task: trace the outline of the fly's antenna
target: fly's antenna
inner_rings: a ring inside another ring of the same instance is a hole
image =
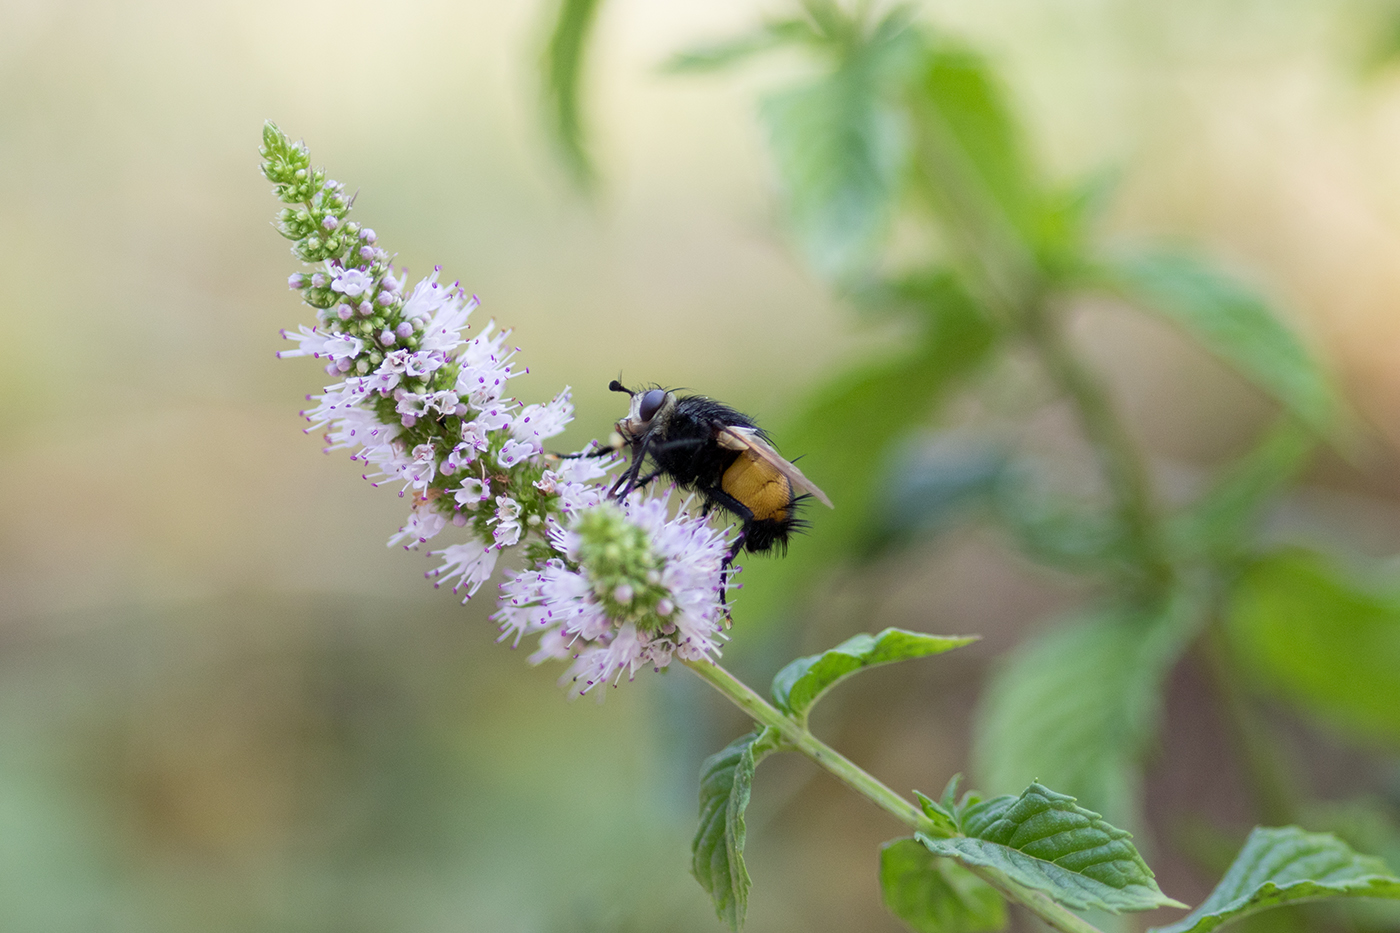
[[[609,391],[625,393],[631,396],[635,394],[633,391],[623,386],[619,380],[612,380],[608,385]]]

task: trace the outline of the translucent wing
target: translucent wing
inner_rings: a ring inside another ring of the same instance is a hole
[[[720,446],[732,450],[749,451],[772,466],[789,479],[793,486],[811,494],[828,507],[834,507],[831,501],[817,486],[807,479],[798,467],[784,458],[760,437],[756,429],[735,425],[721,425],[716,428],[716,439]]]

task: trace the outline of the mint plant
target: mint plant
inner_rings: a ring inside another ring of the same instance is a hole
[[[549,402],[526,405],[504,394],[514,355],[491,325],[470,341],[462,332],[478,302],[459,287],[443,288],[437,271],[409,289],[370,229],[351,219],[344,187],[310,165],[309,152],[269,123],[263,133],[263,172],[286,207],[277,226],[309,268],[288,280],[318,322],[283,335],[299,345],[284,356],[320,358],[332,380],[305,415],[315,428],[325,428],[329,450],[349,449],[378,485],[393,484],[411,502],[409,520],[388,542],[412,549],[446,534],[466,539],[431,553],[443,559],[429,579],[455,579],[470,600],[494,574],[501,553],[517,554],[524,568],[507,572],[493,618],[504,640],[539,637],[531,662],[571,661],[561,682],[580,694],[678,659],[747,714],[757,727],[706,761],[700,783],[700,820],[692,847],[692,872],[713,898],[719,918],[736,930],[743,924],[751,882],[744,859],[746,813],[756,766],[775,752],[801,752],[913,832],[883,849],[879,870],[887,906],[916,930],[996,930],[1004,921],[1003,901],[1019,904],[1053,928],[1071,933],[1098,929],[1073,911],[1092,908],[1117,913],[1184,905],[1163,894],[1128,833],[1069,797],[1033,781],[1020,795],[956,794],[956,778],[938,799],[898,794],[815,736],[806,725],[811,708],[844,680],[864,670],[952,651],[974,640],[891,629],[851,638],[826,652],[792,661],[773,679],[770,702],[717,664],[727,618],[719,596],[731,571],[723,561],[735,533],[670,502],[670,493],[613,500],[602,482],[617,463],[609,451],[590,448],[571,458],[546,453],[542,441],[559,433],[572,415],[566,387]],[[1378,861],[1358,856],[1335,838],[1286,829],[1257,832],[1215,894],[1171,930],[1206,930],[1281,902],[1332,897],[1400,897],[1400,882]],[[1170,655],[1183,611],[1144,621],[1157,657]]]
[[[1134,826],[1143,826],[1143,769],[1160,732],[1165,687],[1174,669],[1189,661],[1205,671],[1244,762],[1255,809],[1269,822],[1336,831],[1391,863],[1371,861],[1301,829],[1255,830],[1216,893],[1171,930],[1210,929],[1296,895],[1309,899],[1384,893],[1400,857],[1400,810],[1391,800],[1314,800],[1287,759],[1269,708],[1283,702],[1352,747],[1383,756],[1400,734],[1400,585],[1387,565],[1361,566],[1309,543],[1271,540],[1261,526],[1325,444],[1349,448],[1358,428],[1320,363],[1264,298],[1216,268],[1198,249],[1106,242],[1094,223],[1113,191],[1107,174],[1068,183],[1052,182],[1033,160],[1000,73],[979,50],[920,18],[913,6],[800,0],[775,8],[754,31],[680,50],[663,67],[673,75],[711,74],[779,49],[805,56],[816,69],[806,81],[767,92],[759,104],[791,239],[815,273],[871,318],[905,323],[906,349],[853,366],[812,390],[782,437],[822,467],[823,485],[841,506],[815,538],[749,588],[746,612],[787,616],[821,574],[918,543],[971,516],[999,526],[1027,557],[1090,582],[1092,598],[1009,653],[986,686],[974,726],[973,771],[981,783],[1005,794],[1040,781]],[[1174,325],[1272,399],[1278,414],[1247,451],[1185,501],[1169,506],[1109,390],[1066,333],[1069,310],[1082,295],[1103,295]],[[908,456],[942,402],[989,379],[1008,355],[1034,361],[1043,385],[1069,405],[1097,462],[1097,490],[1064,492],[1041,461],[994,440],[956,455]],[[945,861],[981,849],[982,843],[926,845],[918,836],[886,848],[881,871],[888,905],[914,929],[994,929],[1002,923],[995,901]],[[553,41],[570,46],[571,58],[547,62],[556,134],[579,159],[588,152],[586,102],[577,79],[600,3],[564,2]],[[929,818],[961,830],[954,803],[922,798]],[[1300,922],[1327,929],[1327,914],[1310,912]],[[899,251],[888,242],[896,224],[902,232]],[[755,762],[767,747],[754,739]]]

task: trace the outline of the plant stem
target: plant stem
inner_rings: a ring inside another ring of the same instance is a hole
[[[1264,721],[1246,693],[1238,685],[1238,666],[1230,662],[1230,650],[1217,620],[1213,618],[1211,627],[1197,645],[1197,655],[1211,680],[1225,714],[1228,726],[1234,734],[1234,743],[1241,751],[1243,765],[1252,787],[1261,822],[1266,825],[1285,825],[1298,822],[1298,791]]]
[[[1022,315],[1022,330],[1040,357],[1052,380],[1071,401],[1086,437],[1093,447],[1112,493],[1120,524],[1141,575],[1140,582],[1147,595],[1159,595],[1171,581],[1172,571],[1161,541],[1146,469],[1138,448],[1108,400],[1108,394],[1101,382],[1070,348],[1049,310],[1038,303]]]
[[[1070,398],[1084,433],[1094,449],[1111,491],[1120,524],[1139,573],[1139,583],[1146,596],[1159,596],[1170,582],[1172,573],[1152,506],[1150,486],[1139,451],[1110,404],[1106,389],[1067,344],[1046,295],[1056,283],[1045,274],[1022,234],[963,149],[938,106],[916,103],[918,161],[928,182],[926,192],[947,220],[948,235],[965,259],[982,299],[1033,346],[1056,386]]]
[[[789,746],[800,751],[851,788],[894,816],[897,820],[918,831],[934,831],[934,826],[920,809],[833,749],[821,742],[799,723],[770,704],[760,695],[719,665],[704,661],[686,662],[688,666],[738,706],[759,724],[775,729]]]
[[[685,662],[687,666],[762,726],[770,727],[781,735],[786,745],[801,752],[851,788],[916,832],[936,831],[932,823],[919,808],[814,736],[805,726],[776,708],[760,695],[719,665],[701,660]],[[996,869],[967,866],[1006,898],[1027,908],[1052,927],[1065,933],[1103,933],[1099,929],[1055,902],[1045,894],[1022,886]]]

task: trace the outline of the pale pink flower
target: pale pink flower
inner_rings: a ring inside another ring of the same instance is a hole
[[[480,587],[493,573],[499,553],[498,549],[482,542],[473,540],[464,544],[451,545],[441,551],[429,552],[429,556],[441,556],[443,560],[442,566],[425,574],[434,581],[435,588],[455,577],[459,580],[452,588],[454,595],[462,589],[467,590],[464,602],[474,596]]]

